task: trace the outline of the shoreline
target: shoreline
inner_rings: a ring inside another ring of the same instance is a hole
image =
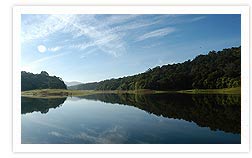
[[[190,94],[241,94],[241,87],[237,87],[235,88],[215,89],[199,89],[183,90],[165,91],[151,90],[147,89],[135,90],[107,90],[103,91],[99,90],[77,90],[57,89],[44,89],[36,90],[22,91],[21,94],[22,97],[37,98],[60,98],[80,96],[84,96],[96,94],[135,94],[139,95],[150,94],[154,94],[171,93]]]

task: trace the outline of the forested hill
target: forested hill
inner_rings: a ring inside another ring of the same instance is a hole
[[[66,85],[65,84],[62,80],[61,78],[54,76],[49,76],[49,74],[45,71],[43,71],[39,74],[35,74],[23,71],[21,73],[21,91],[37,89],[66,89]]]
[[[164,65],[161,67],[157,67],[150,69],[143,73],[132,76],[125,77],[116,79],[111,79],[98,82],[83,84],[68,87],[68,89],[83,90],[133,90],[142,89],[165,90],[172,90],[195,89],[207,89],[239,87],[241,83],[241,47],[231,47],[233,48],[224,49],[221,51],[211,51],[206,55],[200,55],[191,61],[189,60],[182,63]]]

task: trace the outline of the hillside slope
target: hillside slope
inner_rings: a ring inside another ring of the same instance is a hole
[[[31,90],[38,89],[65,89],[67,88],[65,84],[61,78],[54,76],[49,76],[49,74],[47,72],[43,71],[39,74],[34,74],[29,72],[23,71],[21,73],[21,91]]]
[[[89,83],[72,86],[68,87],[68,89],[79,90],[134,90],[141,89],[164,90],[172,90],[195,89],[213,89],[226,88],[239,87],[241,80],[241,47],[231,47],[233,48],[224,49],[221,51],[211,51],[206,55],[200,55],[191,61],[189,60],[182,63],[164,65],[161,67],[159,66],[152,69],[147,70],[146,72],[131,76],[124,77],[116,79],[110,79],[99,82]]]

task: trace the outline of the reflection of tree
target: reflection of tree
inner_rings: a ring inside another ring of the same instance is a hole
[[[201,97],[200,96],[196,96],[192,97],[193,100],[198,110],[197,112],[201,112],[201,115],[198,115],[197,122],[195,122],[201,126],[209,126],[212,130],[216,130],[218,129],[223,130],[228,132],[239,133],[240,133],[241,127],[241,108],[240,104],[241,100],[240,96],[224,95],[205,95]],[[200,118],[200,116],[206,117],[205,118]],[[213,119],[213,121],[209,122],[208,120],[210,120]],[[204,121],[207,120],[207,123]]]
[[[62,105],[66,99],[67,98],[60,98],[50,99],[46,99],[30,98],[22,97],[21,100],[21,114],[31,113],[35,111],[43,113],[47,113],[48,112],[50,108],[56,108]]]
[[[241,99],[240,95],[199,95],[177,94],[165,94],[145,95],[123,94],[118,95],[116,94],[97,94],[95,95],[85,96],[81,98],[83,98],[95,100],[99,100],[104,102],[121,104],[134,106],[147,112],[155,114],[155,115],[178,119],[183,119],[187,121],[192,121],[196,123],[202,127],[208,127],[212,130],[221,130],[227,132],[240,133],[241,127],[241,108],[240,104]]]

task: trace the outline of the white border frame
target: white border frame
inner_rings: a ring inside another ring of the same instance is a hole
[[[13,9],[13,152],[249,152],[249,72],[249,6],[15,6]],[[21,92],[20,61],[21,49],[20,45],[21,25],[21,14],[241,14],[241,72],[241,89],[242,93],[241,100],[241,144],[21,144]]]

